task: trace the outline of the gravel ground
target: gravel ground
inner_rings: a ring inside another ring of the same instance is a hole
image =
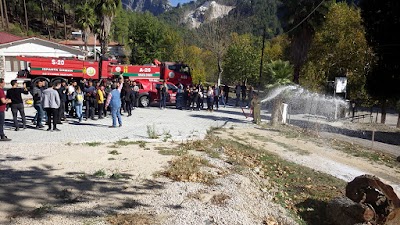
[[[140,192],[140,194],[124,199],[126,201],[115,201],[109,198],[102,198],[75,204],[65,204],[53,209],[42,218],[36,219],[21,217],[14,220],[11,224],[28,224],[32,225],[41,224],[94,224],[98,225],[107,224],[103,218],[111,214],[124,214],[151,215],[155,224],[175,225],[222,224],[230,225],[235,224],[247,225],[264,224],[269,221],[268,225],[281,224],[289,225],[296,224],[288,215],[285,209],[271,201],[273,196],[266,192],[262,192],[255,182],[244,176],[236,174],[229,175],[216,179],[214,184],[210,185],[188,182],[174,182],[165,178],[158,178],[152,181],[151,185],[143,183],[127,188],[124,192]],[[212,159],[205,156],[213,166],[223,170],[229,169],[230,165],[218,159]],[[222,195],[227,196],[225,200],[218,202],[213,201],[214,197]]]
[[[16,143],[27,143],[31,144],[38,143],[52,143],[56,142],[69,143],[79,143],[99,141],[102,142],[113,142],[123,138],[128,138],[132,140],[139,140],[148,139],[147,126],[154,127],[157,133],[162,136],[168,133],[176,140],[182,140],[202,138],[205,136],[207,129],[213,126],[247,126],[251,125],[250,118],[246,119],[240,109],[231,107],[223,108],[215,112],[178,110],[170,108],[165,110],[161,110],[155,107],[145,108],[138,108],[133,111],[132,117],[122,116],[123,126],[115,129],[107,127],[112,124],[111,117],[94,121],[90,119],[79,124],[76,119],[71,119],[58,126],[61,132],[48,132],[45,128],[41,130],[36,130],[30,121],[35,114],[35,110],[31,107],[26,107],[28,129],[19,131],[14,131],[11,112],[6,112],[6,123],[5,132],[8,137],[12,139],[12,143],[3,143],[7,146],[11,146]],[[246,110],[248,114],[250,110]]]

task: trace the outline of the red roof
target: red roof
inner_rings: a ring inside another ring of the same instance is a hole
[[[25,39],[24,38],[17,36],[4,32],[0,32],[0,44],[3,44],[16,41],[21,40]]]
[[[77,39],[73,40],[66,40],[58,42],[60,44],[71,46],[84,46],[85,44],[81,37]],[[94,46],[92,45],[96,44],[96,46],[100,46],[100,43],[98,39],[97,38],[95,42],[95,40],[94,35],[90,35],[88,38],[88,46]],[[120,45],[119,43],[112,41],[107,45],[112,46],[116,46]]]

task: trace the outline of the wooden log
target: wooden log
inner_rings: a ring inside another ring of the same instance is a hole
[[[357,177],[346,186],[346,196],[355,202],[372,207],[375,213],[375,218],[376,224],[393,225],[400,225],[400,200],[396,194],[391,186],[384,183],[378,178],[374,176],[370,175],[363,175]]]
[[[395,209],[388,215],[385,225],[399,225],[400,223],[400,208],[397,208]]]
[[[328,203],[326,211],[327,216],[332,224],[337,225],[348,225],[361,224],[369,222],[374,221],[376,217],[374,210],[367,206],[367,205],[356,203],[350,199],[346,197],[338,197],[333,199]]]

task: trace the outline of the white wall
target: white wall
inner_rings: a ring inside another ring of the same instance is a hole
[[[15,42],[11,44],[6,44],[0,47],[0,55],[3,59],[7,56],[29,56],[52,57],[77,57],[83,59],[84,57],[83,52],[79,52],[72,49],[69,49],[65,46],[54,43],[48,43],[44,41],[36,39],[32,39],[27,42]],[[18,71],[5,71],[5,80],[7,84],[12,80],[16,78]],[[6,70],[6,64],[5,59],[3,67]]]

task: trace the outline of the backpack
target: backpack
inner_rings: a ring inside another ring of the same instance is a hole
[[[76,93],[76,97],[75,97],[77,102],[79,103],[83,103],[84,98],[83,94]]]

